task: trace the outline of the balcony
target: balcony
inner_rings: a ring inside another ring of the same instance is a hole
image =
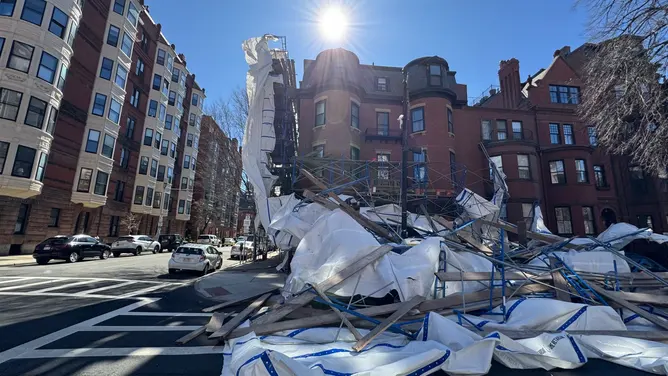
[[[501,132],[494,130],[490,134],[484,135],[482,141],[484,145],[489,146],[514,142],[524,143],[535,144],[536,142],[533,132],[527,129],[523,129],[518,132]]]
[[[398,129],[390,129],[386,130],[374,128],[366,128],[364,134],[365,142],[379,141],[388,143],[391,142],[400,143],[402,139],[402,130]]]

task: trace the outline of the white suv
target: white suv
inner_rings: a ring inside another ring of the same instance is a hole
[[[131,253],[138,256],[143,251],[147,251],[155,253],[161,252],[161,247],[159,242],[155,241],[150,237],[145,235],[130,235],[119,237],[111,246],[111,250],[115,258],[118,257],[123,253]]]
[[[206,244],[214,246],[220,246],[221,244],[221,240],[215,235],[210,235],[206,234],[204,235],[200,235],[197,240],[198,245],[199,244]]]

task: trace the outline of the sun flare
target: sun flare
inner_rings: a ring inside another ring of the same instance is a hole
[[[319,24],[320,32],[324,38],[330,41],[339,41],[343,40],[347,32],[348,22],[347,15],[341,7],[337,6],[330,6],[325,8],[320,15]]]

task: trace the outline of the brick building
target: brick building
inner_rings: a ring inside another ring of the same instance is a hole
[[[468,103],[467,86],[456,81],[456,74],[444,59],[437,56],[414,59],[403,68],[360,64],[357,55],[343,49],[324,50],[313,60],[305,60],[303,78],[299,91],[299,155],[395,163],[401,160],[401,130],[397,120],[403,111],[402,102],[404,97],[403,70],[408,76],[409,117],[406,121],[408,136],[408,161],[417,167],[409,169],[410,194],[428,186],[426,193],[449,200],[457,193],[457,186],[464,186],[489,199],[493,193],[485,151],[505,173],[510,195],[505,216],[514,223],[528,217],[533,203],[539,201],[547,225],[553,232],[563,235],[600,233],[611,223],[624,221],[643,227],[649,226],[658,232],[668,231],[668,200],[666,178],[652,177],[630,164],[627,157],[609,155],[597,145],[595,127],[582,122],[575,113],[583,84],[579,78],[587,50],[594,46],[586,44],[572,51],[568,46],[556,51],[548,67],[532,73],[524,82],[520,78],[519,61],[512,59],[499,63],[499,86],[474,103]],[[426,182],[431,177],[421,173],[422,163],[450,178]],[[379,172],[372,178],[375,184],[388,179],[389,174]]]
[[[184,232],[193,194],[190,187],[171,185],[179,173],[194,179],[196,144],[188,146],[185,139],[198,139],[204,94],[186,68],[185,57],[176,53],[140,0],[43,0],[31,1],[17,0],[3,3],[0,18],[0,87],[2,100],[0,114],[0,254],[28,253],[47,236],[84,232],[110,241],[127,232],[122,220],[132,212],[140,223],[140,232],[153,235],[161,224],[161,232]],[[180,173],[184,167],[187,159],[188,174]],[[181,200],[185,211],[177,212]]]

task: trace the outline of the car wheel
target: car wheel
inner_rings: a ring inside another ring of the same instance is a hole
[[[207,264],[209,263],[205,264],[203,271],[201,273],[202,276],[206,275],[209,271],[209,264]]]
[[[78,252],[74,251],[70,253],[66,261],[70,263],[74,263],[78,261],[79,261],[79,256]]]
[[[154,248],[154,252],[153,253],[159,252],[157,253],[162,253],[162,249],[160,249],[160,246],[156,245]]]
[[[141,254],[142,250],[142,247],[141,246],[137,246],[134,252],[133,251],[133,255],[137,256]]]
[[[220,269],[222,266],[223,262],[222,257],[218,262],[218,264],[216,268],[216,269]]]
[[[177,272],[176,269],[174,269],[170,268],[169,270],[169,274],[175,274]]]
[[[122,253],[118,252],[113,252],[113,256],[116,258],[120,257],[120,254]]]
[[[100,259],[104,260],[108,259],[110,255],[110,251],[105,249],[105,250],[102,251],[100,255]]]
[[[40,258],[36,259],[37,264],[42,265],[43,265],[47,264],[50,260],[50,258]]]

